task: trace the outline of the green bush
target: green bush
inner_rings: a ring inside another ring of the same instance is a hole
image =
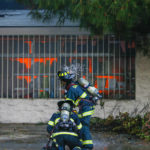
[[[145,114],[144,117],[139,116],[141,115],[134,116],[136,117],[131,117],[128,112],[122,113],[120,112],[118,116],[114,117],[111,115],[109,116],[105,119],[95,118],[97,117],[92,118],[90,124],[92,127],[93,128],[100,131],[108,131],[120,133],[127,133],[127,134],[136,136],[150,141],[150,112]]]

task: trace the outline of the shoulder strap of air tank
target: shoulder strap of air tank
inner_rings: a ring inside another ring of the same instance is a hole
[[[68,91],[69,90],[71,86],[76,85],[73,83],[71,83],[67,85],[66,90]]]

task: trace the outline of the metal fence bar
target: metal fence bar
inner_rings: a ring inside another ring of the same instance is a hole
[[[72,34],[70,37],[70,53],[71,51],[70,56],[70,64],[72,64],[72,42],[73,44],[72,39]]]
[[[62,58],[61,60],[61,56],[60,54],[59,58],[60,62],[59,70],[61,70],[61,67],[62,63],[61,65]],[[60,35],[59,38],[60,36],[60,42],[59,40],[60,45],[60,49],[59,49],[61,55],[61,45],[62,40],[61,42],[62,39]],[[60,85],[60,87],[59,98],[61,98],[61,91],[62,89]]]
[[[39,81],[41,81],[40,70],[40,61],[39,61],[38,74],[38,98],[40,98],[40,89],[41,91],[40,86],[41,82]],[[39,60],[40,58],[40,52],[41,48],[40,50],[41,42],[40,38],[41,36],[39,34],[39,42],[38,40],[39,44],[38,47],[39,45]]]
[[[100,59],[98,55],[97,57],[97,74],[98,76],[100,72],[99,69],[100,71],[99,66],[99,59]],[[99,48],[99,38],[96,38],[97,46],[97,53],[98,53],[100,49]],[[97,88],[99,89],[98,83],[98,79],[97,82]]]
[[[50,84],[51,86],[51,69],[50,68],[52,67],[49,67],[48,72],[49,70],[49,96],[50,94],[51,88]],[[49,56],[48,54],[49,58],[52,58],[50,56],[51,52],[50,54],[51,50],[51,37],[50,34],[48,38],[49,44]],[[49,66],[50,64],[50,59],[49,61]]]
[[[3,78],[4,80],[3,75],[3,65],[4,57],[3,59],[4,47],[4,36],[2,34],[2,68],[1,66],[2,70],[2,74],[1,77],[2,75],[1,82],[2,80],[1,89],[1,98],[3,98]]]
[[[33,78],[33,98],[35,98],[35,88],[34,87],[35,87],[35,78],[37,77],[35,76],[35,63],[34,63],[34,60],[35,60],[35,52],[36,52],[36,49],[35,49],[35,36],[33,36],[33,44],[32,44],[32,55],[33,55],[32,63],[33,63],[33,76],[32,77]],[[35,77],[35,78],[34,78]]]
[[[76,69],[77,67],[77,54],[78,50],[77,43],[78,45],[77,41],[78,43],[78,37],[76,35],[76,44],[75,42],[76,46],[76,56],[75,54],[76,58]],[[78,74],[76,72],[76,79],[77,81],[77,76]]]
[[[30,48],[28,43],[28,52],[27,50],[28,58],[28,67],[30,62],[29,61],[29,57],[30,53],[29,55]],[[30,97],[29,95],[30,93],[29,89],[30,91],[29,86],[29,81],[28,83],[28,87],[27,92],[28,90],[27,95],[28,100]],[[28,76],[28,82],[29,80],[29,74],[30,76],[29,71],[30,73],[29,66],[27,70],[28,70],[28,74],[27,78]],[[29,42],[30,39],[28,34],[27,38],[27,42]]]
[[[113,40],[114,41],[114,44],[113,43],[114,57],[113,58],[114,59],[114,62],[113,62],[113,70],[114,70],[114,72],[113,72],[114,74],[113,74],[114,78],[116,73],[115,73],[115,68],[117,67],[115,65],[117,65],[115,64],[116,58],[115,58],[115,49],[116,49],[116,46],[115,46],[115,36]],[[116,91],[116,85],[115,85],[115,80],[114,80],[114,83],[113,83],[114,84],[114,90],[113,90],[113,98],[115,98],[116,95],[115,95],[115,91]],[[115,78],[114,79],[115,79]]]
[[[127,64],[126,57],[127,59],[126,54],[126,50],[125,52],[124,61],[124,65],[125,73],[124,71],[125,77],[125,89],[123,98],[125,98],[125,96],[127,93],[127,84],[126,83],[127,79],[126,72],[127,74],[126,69],[127,69],[126,62]]]
[[[14,60],[13,62],[14,56],[14,36],[12,36],[12,100],[14,97]]]
[[[131,50],[132,50],[130,45],[130,50],[129,63],[130,67],[128,68],[130,68],[130,72],[128,76],[129,76],[129,85],[130,89],[129,87],[130,95],[130,99],[132,99],[132,89],[131,85],[132,77],[132,66],[131,62],[132,64],[131,60],[132,60],[131,54]]]
[[[83,77],[83,36],[80,36],[80,40],[81,44],[80,43],[81,54],[80,58],[81,64],[81,77]]]
[[[86,63],[87,61],[86,66],[86,79],[88,80],[89,79],[88,72],[88,67],[89,63],[88,58],[88,39],[89,39],[87,35],[86,40],[86,60],[87,58]]]
[[[110,46],[109,39],[110,41],[110,36],[108,36],[108,76],[110,76],[110,55],[109,57],[110,51]],[[108,84],[108,95],[108,99],[110,96],[110,85]],[[110,83],[110,79],[108,79],[108,82],[109,84]]]
[[[67,58],[66,54],[67,50],[66,51],[67,47],[66,36],[65,34],[64,38],[65,44],[65,53],[64,51],[65,57],[65,66],[67,65],[67,61],[66,58],[67,60],[66,56]]]
[[[94,50],[93,45],[93,38],[91,38],[92,50],[92,85],[94,80],[93,77],[93,48]]]
[[[121,68],[120,67],[121,67],[120,63],[121,65],[121,59],[120,50],[121,52],[120,43],[119,45],[119,83],[120,81],[120,77],[121,73],[120,74]],[[121,95],[120,90],[120,83],[119,84],[119,100],[120,98],[120,93]],[[119,38],[119,44],[120,42],[120,36]]]
[[[90,53],[89,51],[88,55],[85,53],[82,54],[83,58],[84,57],[91,56],[93,55],[93,57],[98,57],[96,56],[102,57],[103,55],[107,57],[108,57],[108,54],[101,54],[103,53],[99,54],[95,53],[94,54]],[[69,57],[70,55],[70,53],[65,54],[63,53],[61,54],[57,54],[57,57],[61,55],[61,57]],[[77,57],[80,57],[81,55],[81,53],[78,52],[77,55]],[[3,54],[3,57],[7,57],[7,54]],[[35,54],[35,57],[39,57],[39,56],[39,54]],[[19,54],[14,54],[14,57],[17,57],[18,55]],[[55,57],[55,55],[53,54],[51,54],[51,57]],[[109,56],[113,57],[113,54],[109,54]],[[26,57],[28,57],[28,54],[23,55]],[[40,56],[43,57],[45,56],[43,55],[45,54],[41,54]],[[10,54],[9,57],[12,57],[12,54]],[[49,53],[46,53],[45,55],[49,55]],[[32,54],[30,57],[31,58],[33,58]],[[20,53],[20,57],[24,57],[21,55]],[[0,56],[1,57],[2,57],[1,53]],[[71,54],[74,55],[74,54],[75,53]],[[89,50],[90,52],[90,49]]]
[[[25,90],[24,86],[25,88],[24,80],[23,78],[22,83],[23,91],[22,89],[23,93],[22,98],[26,97],[25,96]],[[24,57],[25,51],[24,46],[25,42],[24,35],[23,36],[23,60],[24,62]],[[24,63],[23,65],[23,68],[22,73],[24,78],[25,74],[25,70],[24,72],[25,67],[24,69]]]
[[[45,88],[46,84],[45,86],[46,79],[45,70],[46,66],[45,53],[45,41],[46,43],[45,39],[45,35],[43,40],[44,48],[44,58],[43,62],[44,66],[44,72],[43,81],[44,83],[43,88],[44,92],[43,93],[45,98],[46,91],[45,93],[46,87]]]
[[[17,60],[19,57],[19,34],[17,37]],[[17,89],[16,87],[17,93],[16,91],[17,95],[17,100],[19,96],[18,97],[19,93],[19,78],[17,78]],[[18,77],[19,73],[19,60],[17,63],[17,72],[16,76]]]
[[[102,72],[103,78],[102,77],[103,83],[103,94],[105,99],[105,92],[104,94],[105,90],[105,84],[104,86],[105,83],[104,82],[105,78],[104,80],[105,68],[104,70],[105,64],[105,58],[104,57],[105,51],[104,47],[105,49],[104,45],[105,47],[104,43],[105,37],[103,34],[103,57],[102,68],[103,68]]]
[[[54,92],[53,90],[54,94],[54,97],[56,97],[56,63],[54,61]],[[56,46],[56,34],[54,37],[54,53],[56,59],[56,49],[57,51]]]
[[[6,42],[7,40],[7,83],[6,96],[8,99],[8,83],[9,69],[9,36],[7,36],[6,40],[7,38]]]

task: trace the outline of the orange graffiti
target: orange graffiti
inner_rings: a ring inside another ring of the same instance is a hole
[[[88,58],[89,64],[89,73],[92,73],[92,59],[90,58]]]
[[[109,79],[115,79],[120,80],[120,77],[122,80],[122,77],[118,76],[96,76],[96,78],[105,78],[106,79],[105,88],[109,88]]]
[[[45,75],[42,77],[46,78],[49,76]]]
[[[94,76],[97,78],[106,79],[105,83],[105,87],[103,88],[106,90],[100,90],[99,89],[99,93],[105,93],[107,95],[112,92],[114,92],[114,91],[115,90],[115,91],[116,92],[122,92],[120,91],[119,91],[115,89],[114,89],[114,90],[109,90],[110,91],[107,90],[109,87],[109,79],[116,79],[118,83],[119,82],[123,82],[124,80],[123,76],[103,76],[99,75],[101,76]],[[99,88],[98,87],[97,79],[94,84],[95,88]],[[86,79],[86,76],[83,76],[84,79]],[[121,85],[120,88],[122,88]]]
[[[118,83],[119,82],[123,82],[124,78],[121,76],[96,76],[96,78],[99,78],[104,79],[105,78],[106,79],[105,83],[105,87],[103,88],[108,89],[109,87],[109,79],[116,79]],[[110,90],[108,91],[106,90],[102,91],[104,90],[99,90],[100,93],[105,92],[103,93],[108,94],[112,92],[114,90]],[[97,82],[96,80],[95,82],[95,87],[97,88],[98,87]],[[116,90],[115,90],[116,92],[118,91]]]
[[[35,57],[34,62],[38,62],[43,63],[46,65],[46,62],[49,61],[50,61],[50,65],[52,65],[52,64],[55,60],[57,63],[57,58],[36,58]]]
[[[32,68],[31,67],[32,58],[13,58],[15,59],[10,58],[10,60],[14,61],[13,60],[20,62],[18,63],[22,63],[25,64],[26,68],[28,69]],[[34,58],[34,62],[38,62],[46,64],[47,61],[50,61],[50,65],[52,65],[52,64],[55,60],[57,63],[57,58]]]
[[[25,79],[27,82],[27,84],[30,84],[31,80],[31,78],[32,76],[17,76],[17,79],[21,79],[19,80]],[[34,79],[35,79],[39,76],[33,76],[33,80]],[[46,78],[49,76],[46,75],[42,77]]]
[[[20,62],[18,63],[22,63],[25,64],[27,69],[30,69],[31,67],[31,59],[33,58],[13,58],[15,59],[10,58],[10,60],[15,61],[13,60]]]
[[[135,42],[131,42],[133,43],[128,43],[128,48],[135,48]]]
[[[33,41],[26,41],[24,42],[29,44],[29,52],[31,55],[32,51],[32,46],[31,48],[32,44],[31,46],[32,42]]]
[[[40,42],[45,44],[46,42],[47,41],[42,41]]]
[[[31,76],[17,76],[17,79],[21,79],[19,80],[25,79],[29,85],[30,81],[31,83]],[[34,79],[38,78],[36,77],[38,76],[33,76]]]
[[[117,79],[117,81],[122,81],[123,80],[123,76],[96,76],[96,78],[100,78],[113,79]]]

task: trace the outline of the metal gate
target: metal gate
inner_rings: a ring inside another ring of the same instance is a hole
[[[97,36],[92,37],[88,35],[14,35],[8,36],[2,35],[0,38],[0,98],[62,98],[63,90],[60,86],[60,82],[57,77],[57,71],[65,68],[72,72],[76,73],[76,79],[81,76],[89,80],[93,85],[99,89],[100,93],[103,93],[104,98],[113,99],[135,99],[135,45],[134,41],[125,41],[121,40],[113,35],[106,35],[102,38],[96,37]]]

